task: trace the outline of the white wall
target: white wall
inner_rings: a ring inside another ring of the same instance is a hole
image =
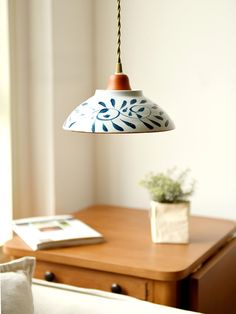
[[[236,60],[236,2],[232,0],[147,0],[122,1],[122,53],[124,70],[129,76],[133,89],[143,89],[146,96],[154,100],[170,114],[176,125],[176,131],[157,134],[97,136],[96,141],[96,198],[98,203],[108,203],[132,207],[149,208],[149,195],[137,183],[149,171],[161,171],[173,166],[177,166],[182,169],[189,167],[197,181],[197,189],[192,201],[192,212],[196,214],[222,217],[236,219],[236,198],[235,189],[236,167],[236,126],[235,122],[236,112]],[[98,88],[105,87],[108,76],[113,72],[115,62],[116,0],[98,0],[96,4],[96,84]]]

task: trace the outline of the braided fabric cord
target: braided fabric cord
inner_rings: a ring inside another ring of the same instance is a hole
[[[118,29],[117,34],[117,64],[121,66],[121,48],[120,50],[121,44],[121,0],[117,0],[117,31]]]

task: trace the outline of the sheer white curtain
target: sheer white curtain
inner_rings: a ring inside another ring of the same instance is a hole
[[[9,39],[8,6],[8,0],[0,0],[0,32],[1,36],[0,55],[0,130],[0,246],[8,239],[11,237],[12,202],[12,164],[11,141],[11,119],[10,96],[10,84]]]
[[[0,245],[11,236],[11,221],[18,218],[66,213],[70,213],[94,203],[94,139],[80,134],[73,135],[62,130],[62,125],[66,117],[75,105],[85,99],[94,92],[93,83],[93,44],[92,40],[93,22],[93,1],[71,0],[69,6],[67,0],[0,0],[0,32],[1,36],[0,75],[1,92],[0,97]]]
[[[94,191],[94,139],[90,137],[63,131],[62,125],[66,117],[75,105],[85,99],[94,92],[93,83],[93,45],[92,41],[93,1],[71,0],[69,6],[67,0],[0,0],[9,6],[9,34],[10,52],[6,53],[10,63],[11,83],[11,115],[12,144],[13,202],[13,219],[32,216],[49,215],[71,212],[87,206],[93,203]],[[8,119],[8,133],[10,130],[10,123]],[[6,46],[2,41],[1,35],[1,47]],[[7,179],[2,179],[5,186]],[[6,218],[5,209],[2,216]],[[2,168],[7,169],[6,165]]]

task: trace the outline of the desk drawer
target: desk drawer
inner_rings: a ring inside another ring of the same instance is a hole
[[[36,266],[35,277],[41,279],[45,279],[47,276],[48,281],[52,281],[87,288],[97,289],[112,292],[116,292],[135,297],[144,300],[148,300],[152,301],[152,281],[134,277],[101,271],[92,270],[78,267],[40,261],[37,260]]]

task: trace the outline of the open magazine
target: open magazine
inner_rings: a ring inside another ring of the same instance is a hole
[[[97,243],[104,241],[103,235],[98,232],[86,224],[70,215],[55,215],[57,216],[34,217],[23,219],[13,220],[13,229],[16,234],[33,250],[53,248],[58,247],[62,247],[79,245]]]

